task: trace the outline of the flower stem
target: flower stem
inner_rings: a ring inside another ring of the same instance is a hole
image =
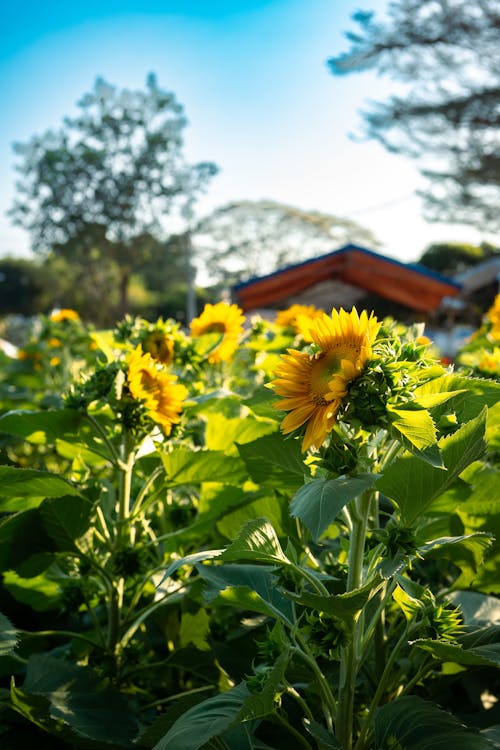
[[[348,644],[341,649],[338,712],[336,727],[336,733],[343,750],[352,750],[354,710],[354,698],[356,678],[361,656],[360,640],[362,627],[362,618],[353,619]],[[347,593],[361,586],[363,579],[363,563],[367,523],[371,505],[371,491],[368,490],[351,502],[350,511],[352,522],[348,561]]]

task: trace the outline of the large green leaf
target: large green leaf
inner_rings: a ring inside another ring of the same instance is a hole
[[[500,401],[500,384],[491,379],[470,378],[459,374],[448,374],[429,381],[416,389],[415,394],[417,401],[428,394],[445,393],[453,393],[452,397],[445,404],[440,405],[434,412],[438,418],[440,414],[447,413],[451,410],[456,412],[460,422],[466,422],[478,416],[485,406],[492,407]]]
[[[203,482],[211,482],[215,481],[228,484],[238,484],[246,479],[246,473],[244,465],[238,457],[228,456],[223,451],[193,450],[178,448],[170,453],[160,455],[165,468],[167,481],[170,486],[186,484],[199,484]]]
[[[199,566],[198,571],[201,578],[206,582],[205,598],[209,604],[216,603],[261,613],[282,621],[290,625],[294,620],[294,605],[281,592],[277,585],[277,580],[272,567],[259,565],[238,564],[217,566]]]
[[[43,525],[51,539],[53,539],[59,550],[73,551],[76,547],[74,542],[88,530],[91,521],[92,505],[86,498],[80,497],[51,498],[44,501],[38,510],[40,514]]]
[[[4,432],[21,437],[34,444],[54,444],[56,440],[66,434],[75,435],[84,421],[84,416],[77,411],[66,409],[61,410],[33,411],[11,411],[0,417],[0,432]]]
[[[233,561],[237,560],[257,562],[266,564],[271,563],[289,564],[289,561],[282,549],[276,533],[273,527],[266,518],[260,518],[248,522],[241,530],[237,538],[224,552],[220,558],[226,561]]]
[[[327,528],[336,518],[344,506],[350,501],[372,486],[380,475],[368,474],[361,474],[355,477],[341,476],[332,480],[318,479],[306,483],[297,493],[291,502],[290,509],[291,515],[300,518],[310,531],[314,539],[318,540]]]
[[[74,495],[79,495],[79,491],[67,481],[58,475],[47,472],[30,469],[23,469],[10,466],[0,466],[0,498],[38,497],[47,498]],[[0,499],[0,509],[2,504]]]
[[[222,734],[236,722],[239,713],[250,694],[244,683],[240,684],[226,692],[208,699],[187,710],[183,715],[179,717],[164,737],[155,745],[153,750],[197,750],[202,747],[213,738]]]
[[[262,436],[276,431],[276,422],[268,419],[259,418],[252,415],[243,407],[239,416],[230,419],[220,412],[209,412],[204,415],[206,420],[205,443],[208,449],[237,454],[236,443],[245,444],[254,441]]]
[[[375,750],[387,750],[394,747],[400,750],[492,750],[491,744],[484,738],[468,729],[453,716],[435,705],[416,696],[405,696],[387,704],[377,711],[375,718]]]
[[[30,509],[5,518],[0,523],[0,570],[17,567],[21,562],[38,553],[55,551],[55,545],[43,526],[38,509]]]
[[[62,733],[67,739],[72,740],[71,745],[79,744],[83,737],[86,746],[95,748],[116,747],[124,748],[133,747],[133,739],[137,733],[138,727],[126,702],[121,695],[106,687],[91,669],[84,667],[79,667],[48,655],[43,654],[31,656],[28,663],[26,677],[22,689],[12,685],[11,695],[14,707],[17,711],[50,731],[58,734]]]
[[[432,506],[433,501],[449,488],[466,467],[483,456],[485,448],[484,437],[486,409],[479,416],[465,424],[453,434],[439,441],[445,470],[433,466],[407,454],[397,459],[388,467],[376,485],[378,489],[389,497],[398,505],[403,523],[411,525]]]
[[[299,442],[289,438],[285,438],[279,431],[269,435],[265,435],[252,442],[237,446],[239,452],[245,463],[247,470],[255,483],[269,485],[282,490],[296,490],[303,484],[305,476],[309,474],[308,470],[303,460]]]
[[[451,643],[447,641],[442,641],[427,639],[417,639],[410,644],[419,648],[429,653],[437,660],[443,662],[451,662],[467,666],[480,666],[500,668],[500,643],[495,643],[478,646],[469,649],[465,649],[460,645]]]
[[[18,639],[18,632],[7,617],[0,612],[0,656],[5,656],[13,653],[16,647]]]

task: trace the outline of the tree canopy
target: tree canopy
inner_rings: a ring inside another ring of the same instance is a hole
[[[196,197],[216,171],[214,163],[187,164],[183,155],[183,132],[187,123],[182,107],[173,94],[160,89],[154,75],[149,74],[145,91],[120,90],[98,77],[92,92],[85,94],[79,103],[80,115],[65,118],[61,127],[33,137],[26,143],[16,143],[14,148],[21,161],[17,167],[21,177],[17,185],[18,195],[10,212],[15,222],[30,232],[34,251],[41,253],[55,252],[67,256],[70,251],[75,260],[100,255],[113,261],[118,267],[122,313],[126,309],[128,281],[142,250],[140,238],[147,234],[164,235],[172,231],[167,221],[188,213]]]
[[[367,135],[378,140],[389,150],[418,158],[429,186],[423,193],[427,218],[438,221],[453,221],[474,225],[488,231],[497,231],[500,225],[498,207],[500,199],[500,5],[496,0],[395,0],[388,3],[386,18],[380,23],[372,12],[359,11],[352,16],[359,28],[357,33],[347,33],[352,48],[329,61],[330,68],[335,75],[372,70],[401,82],[401,91],[384,102],[375,102],[362,114]]]
[[[493,257],[497,257],[500,253],[500,249],[493,246],[487,243],[483,243],[479,246],[466,243],[434,243],[428,246],[421,257],[419,263],[430,269],[447,274],[454,274],[460,272],[477,265]]]
[[[221,207],[200,221],[193,231],[193,243],[197,251],[197,256],[204,260],[204,267],[213,281],[227,286],[257,276],[273,272],[287,264],[302,261],[349,243],[355,243],[375,248],[381,245],[369,230],[350,220],[314,211],[307,211],[271,200],[234,202]]]

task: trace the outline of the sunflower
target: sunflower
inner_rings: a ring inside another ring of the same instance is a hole
[[[302,445],[303,452],[312,446],[319,448],[332,428],[343,398],[347,395],[349,383],[360,375],[372,352],[371,347],[380,326],[372,312],[369,317],[365,310],[359,315],[354,307],[351,312],[333,310],[330,317],[324,313],[313,321],[309,329],[310,337],[316,349],[314,354],[291,349],[284,355],[276,371],[277,379],[271,383],[271,388],[284,399],[274,404],[275,408],[288,412],[280,427],[284,433],[291,433],[306,424]]]
[[[276,324],[286,328],[292,328],[295,332],[300,334],[309,341],[311,340],[308,336],[308,332],[311,322],[324,314],[322,310],[320,310],[313,305],[308,306],[299,304],[294,304],[284,310],[278,311],[275,320]]]
[[[493,304],[487,312],[487,317],[491,325],[490,334],[492,338],[496,339],[500,339],[500,294],[497,294],[493,303]]]
[[[143,402],[149,417],[161,426],[166,435],[170,434],[173,425],[179,422],[183,401],[187,395],[187,390],[183,385],[177,384],[177,377],[166,372],[157,366],[150,354],[142,352],[142,348],[139,344],[129,357],[127,379],[130,392],[134,398]]]
[[[70,309],[63,309],[55,309],[50,315],[50,320],[53,322],[61,322],[66,320],[70,320],[79,321],[80,317],[78,313],[74,310]]]
[[[222,342],[210,353],[208,360],[211,364],[230,360],[237,348],[239,339],[243,330],[243,325],[245,318],[241,309],[235,304],[230,305],[224,302],[220,302],[214,305],[207,303],[201,315],[191,321],[190,329],[192,337],[197,337],[211,333],[223,333]]]
[[[144,341],[144,349],[156,360],[167,365],[172,363],[174,358],[174,340],[173,336],[166,333],[159,329],[156,329],[149,334]]]

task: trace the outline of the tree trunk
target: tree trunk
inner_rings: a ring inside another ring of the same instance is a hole
[[[119,301],[118,314],[120,319],[124,317],[128,310],[128,289],[130,277],[130,272],[129,268],[125,267],[120,269],[119,292]]]

